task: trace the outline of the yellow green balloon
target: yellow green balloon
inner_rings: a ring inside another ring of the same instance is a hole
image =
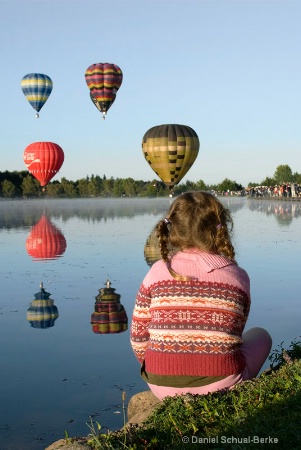
[[[198,136],[194,130],[189,126],[176,124],[163,124],[149,129],[145,134],[142,141],[142,149],[145,159],[153,170],[164,183],[171,189],[180,182],[192,166],[198,155],[200,145]]]

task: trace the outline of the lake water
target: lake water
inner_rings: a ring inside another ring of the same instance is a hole
[[[157,255],[151,237],[152,228],[168,208],[173,199],[124,199],[0,201],[0,208],[0,416],[0,450],[41,450],[51,443],[65,436],[65,431],[70,436],[87,435],[90,415],[103,426],[113,430],[123,427],[122,392],[126,391],[126,404],[132,395],[146,389],[145,383],[140,379],[139,366],[132,353],[129,341],[129,327],[136,294],[140,283]],[[268,329],[272,336],[274,349],[282,342],[287,346],[300,335],[301,299],[300,253],[301,249],[301,201],[255,200],[238,197],[221,197],[222,202],[231,210],[234,221],[234,242],[238,262],[250,274],[252,302],[250,315],[247,327],[262,326]],[[116,295],[115,314],[103,312],[99,323],[91,325],[91,317],[97,307],[95,298],[105,286],[108,279]],[[108,317],[112,317],[113,323],[105,323]],[[40,282],[46,293],[41,295]],[[128,318],[128,329],[125,324],[125,313]]]

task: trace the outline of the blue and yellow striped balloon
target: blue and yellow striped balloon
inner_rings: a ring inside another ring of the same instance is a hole
[[[21,81],[21,87],[24,94],[26,98],[31,105],[37,112],[36,117],[39,117],[39,112],[47,100],[52,90],[53,85],[52,81],[50,77],[44,74],[34,73],[26,74]]]

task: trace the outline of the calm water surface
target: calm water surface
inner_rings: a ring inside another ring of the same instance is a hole
[[[91,316],[95,309],[96,297],[109,278],[116,293],[120,295],[119,303],[127,313],[129,326],[137,290],[150,265],[157,259],[157,251],[152,244],[151,232],[153,227],[170,205],[172,199],[120,199],[0,201],[0,378],[0,450],[41,450],[51,443],[65,436],[65,431],[71,436],[87,435],[90,415],[103,426],[113,430],[123,426],[121,391],[126,391],[127,400],[136,393],[147,388],[139,375],[139,367],[133,355],[129,342],[129,328],[122,331],[122,325],[116,324],[110,328],[120,329],[120,333],[99,333],[91,326]],[[251,279],[252,306],[247,328],[254,326],[265,326],[271,333],[275,349],[283,340],[286,345],[300,335],[301,297],[300,257],[301,241],[301,202],[291,202],[222,197],[222,200],[232,213],[234,221],[234,240],[238,263],[247,270]],[[41,281],[50,298],[38,304]]]

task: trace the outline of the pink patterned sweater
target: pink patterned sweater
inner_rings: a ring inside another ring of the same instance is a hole
[[[194,248],[177,254],[172,258],[172,268],[179,274],[194,277],[189,281],[178,281],[173,278],[162,260],[156,262],[150,269],[139,289],[132,317],[131,332],[131,344],[135,355],[140,363],[145,362],[145,371],[158,375],[189,376],[224,376],[239,373],[244,369],[245,363],[240,347],[242,343],[242,335],[250,308],[250,281],[246,272],[225,257],[201,252]]]

